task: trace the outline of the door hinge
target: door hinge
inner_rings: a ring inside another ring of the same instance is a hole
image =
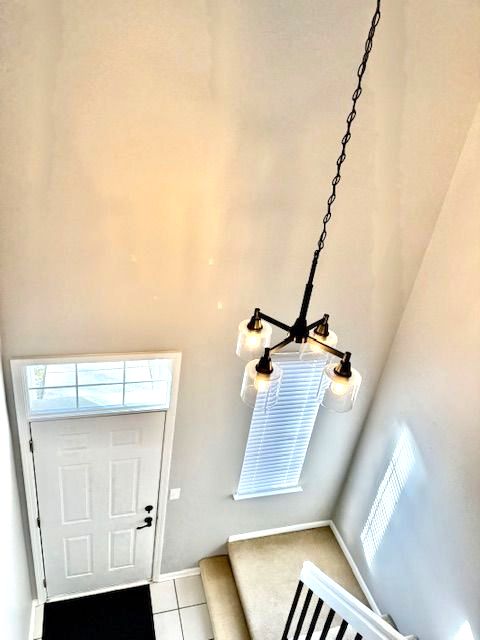
[[[38,528],[40,528],[41,524],[40,517],[36,517],[38,518],[36,519]]]
[[[33,445],[33,441],[31,438],[29,441],[29,447],[32,454],[34,450]]]
[[[45,589],[47,587],[47,583],[45,577],[43,580],[43,585]]]

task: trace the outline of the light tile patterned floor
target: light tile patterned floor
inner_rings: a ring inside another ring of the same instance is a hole
[[[213,633],[200,574],[174,580],[169,580],[151,585],[150,589],[155,630],[157,640],[213,640]],[[36,608],[34,635],[34,640],[41,640],[43,621],[43,605]]]
[[[156,634],[158,640],[213,640],[213,634],[202,583],[201,576],[197,575],[154,584],[150,586]]]

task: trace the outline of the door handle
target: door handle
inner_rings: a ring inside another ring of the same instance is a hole
[[[144,520],[145,524],[141,526],[137,527],[137,530],[150,527],[152,526],[153,518],[151,517],[146,517]]]

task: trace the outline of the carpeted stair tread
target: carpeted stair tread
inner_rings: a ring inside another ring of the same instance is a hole
[[[200,561],[200,569],[215,640],[250,640],[250,637],[228,557],[224,555],[207,558]]]
[[[329,526],[301,531],[245,540],[229,543],[228,547],[231,565],[252,640],[278,640],[282,635],[283,630],[304,561],[308,559],[368,607],[368,603],[333,533]]]

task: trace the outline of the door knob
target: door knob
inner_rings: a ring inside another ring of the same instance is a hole
[[[151,517],[146,517],[144,520],[145,524],[141,526],[137,527],[137,530],[150,527],[152,526],[153,518]]]
[[[149,505],[145,507],[145,511],[148,513],[149,513],[155,508],[151,505]]]

